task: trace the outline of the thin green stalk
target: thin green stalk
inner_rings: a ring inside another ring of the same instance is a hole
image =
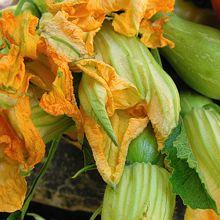
[[[95,220],[98,215],[101,214],[102,208],[102,203],[95,211],[92,215],[89,220]]]
[[[72,175],[72,179],[75,179],[76,178],[81,174],[87,171],[93,170],[97,169],[95,164],[91,164],[93,165],[88,165],[84,167],[78,171],[77,172],[73,177]]]
[[[27,0],[20,0],[17,5],[16,9],[14,13],[15,16],[18,16],[20,13],[24,4],[26,1]]]
[[[161,67],[162,67],[162,63],[160,55],[158,49],[151,49],[151,54],[152,54],[154,58]]]
[[[45,162],[42,167],[38,176],[37,176],[32,184],[32,185],[27,196],[22,209],[21,212],[21,220],[24,220],[25,215],[28,209],[30,203],[32,199],[36,188],[39,184],[40,181],[45,174],[57,150],[60,139],[60,137],[59,137],[53,141],[51,146],[47,157]]]

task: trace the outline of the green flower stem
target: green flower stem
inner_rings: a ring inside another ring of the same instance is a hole
[[[45,174],[48,168],[52,161],[57,150],[60,139],[60,137],[59,137],[53,141],[51,146],[47,157],[45,162],[42,167],[38,176],[37,176],[32,184],[32,185],[27,196],[22,209],[21,212],[21,220],[24,220],[25,215],[28,209],[30,203],[33,197],[35,190],[42,178]]]
[[[72,175],[72,179],[75,179],[76,178],[81,174],[88,171],[97,169],[95,164],[91,164],[93,165],[88,165],[84,167],[78,171],[76,173],[73,177]]]
[[[18,4],[17,5],[16,9],[14,13],[15,16],[18,16],[20,13],[24,4],[26,1],[27,0],[20,0]]]

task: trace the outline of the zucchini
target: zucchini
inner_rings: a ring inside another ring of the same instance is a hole
[[[190,22],[178,17],[174,14],[169,14],[170,19],[164,26],[164,33],[165,37],[171,40],[175,43],[175,47],[173,49],[166,47],[161,49],[162,55],[168,60],[182,80],[186,82],[189,86],[205,96],[215,99],[220,100],[220,32],[216,29],[206,26]]]

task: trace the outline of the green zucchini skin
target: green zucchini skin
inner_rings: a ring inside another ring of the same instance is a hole
[[[169,14],[170,20],[164,25],[164,33],[165,37],[171,40],[175,43],[175,47],[172,49],[168,47],[162,48],[161,51],[162,55],[168,60],[182,80],[186,82],[189,86],[205,96],[215,99],[220,100],[220,31],[216,29],[206,26],[190,22],[178,17],[174,14]]]

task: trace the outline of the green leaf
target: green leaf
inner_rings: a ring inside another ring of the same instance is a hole
[[[173,130],[173,131],[168,139],[165,143],[165,147],[163,151],[168,155],[167,158],[172,169],[172,174],[170,178],[173,188],[173,192],[181,197],[185,205],[187,205],[194,209],[212,209],[217,211],[216,203],[215,202],[208,193],[203,182],[200,177],[200,172],[196,161],[191,150],[182,122]]]
[[[192,150],[198,164],[199,169],[198,173],[202,181],[205,185],[208,192],[211,196],[216,202],[219,212],[220,208],[219,200],[220,196],[220,159],[219,161],[220,155],[220,115],[215,109],[213,104],[210,104],[203,107],[195,108],[190,112],[184,116],[183,121],[184,127]]]

